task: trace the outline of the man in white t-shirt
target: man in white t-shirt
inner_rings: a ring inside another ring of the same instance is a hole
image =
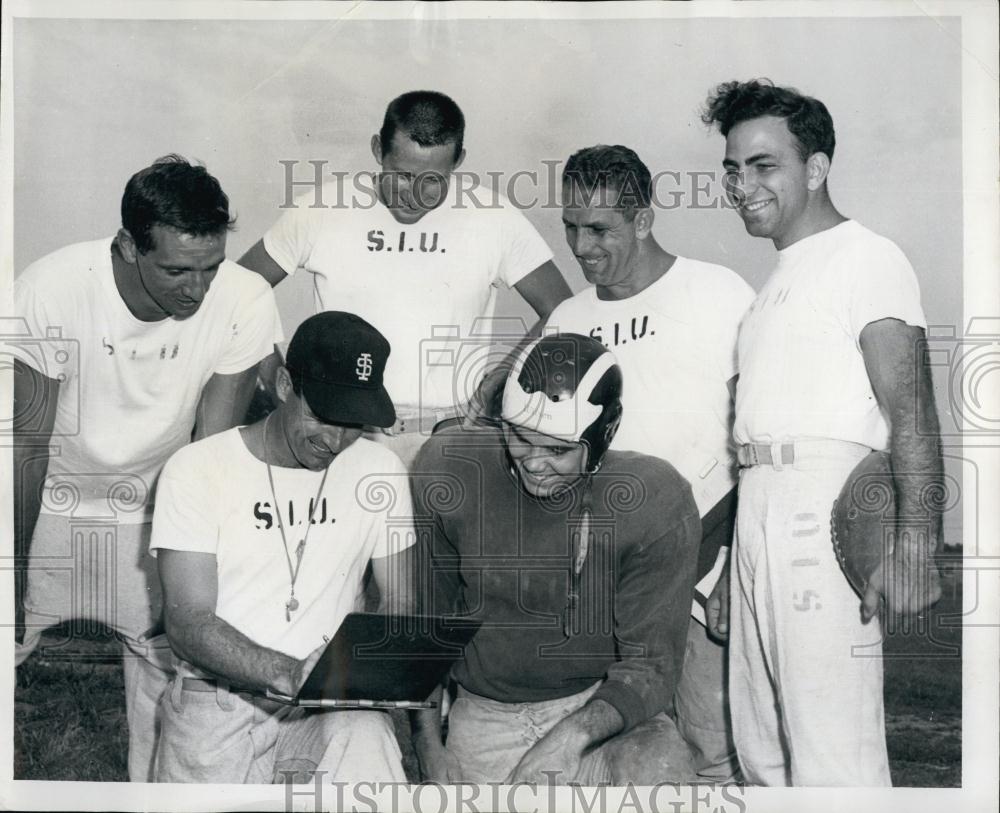
[[[165,628],[177,660],[176,676],[161,702],[163,724],[155,777],[161,782],[272,783],[294,774],[301,780],[320,770],[324,781],[406,781],[391,721],[385,712],[304,709],[267,698],[267,692],[294,697],[332,635],[361,596],[365,569],[369,562],[385,608],[398,612],[409,610],[409,548],[414,542],[408,475],[399,458],[389,450],[361,438],[363,425],[390,426],[396,417],[382,378],[390,348],[383,335],[358,316],[341,312],[323,312],[304,321],[290,343],[287,363],[276,371],[277,409],[259,422],[213,436],[182,449],[167,462],[160,479],[151,545],[163,584]]]
[[[122,227],[115,237],[65,247],[35,262],[15,280],[15,307],[23,337],[7,340],[15,357],[14,424],[16,551],[23,556],[31,543],[24,601],[24,643],[16,646],[18,664],[32,652],[45,628],[73,619],[91,619],[113,628],[125,638],[124,667],[129,733],[129,776],[134,782],[150,779],[155,742],[157,700],[168,679],[166,640],[156,635],[160,612],[160,584],[147,551],[155,481],[169,455],[192,440],[229,428],[242,420],[253,390],[258,362],[267,355],[281,331],[272,291],[257,276],[225,259],[226,235],[232,223],[225,192],[205,169],[170,155],[132,176],[122,198]]]
[[[883,596],[889,613],[920,613],[940,597],[939,573],[932,557],[940,542],[941,517],[921,496],[944,488],[937,419],[926,357],[919,352],[925,325],[914,271],[898,246],[838,213],[829,196],[827,180],[835,144],[833,121],[826,107],[817,100],[764,80],[721,84],[709,98],[703,119],[726,136],[726,188],[750,235],[771,239],[779,253],[777,267],[753,303],[739,333],[739,378],[734,429],[741,466],[740,502],[729,595],[721,582],[711,602],[718,632],[729,633],[731,701],[736,745],[747,782],[766,785],[886,786],[891,783],[885,744],[880,623],[873,619]],[[860,603],[838,566],[830,539],[831,506],[853,468],[873,450],[890,450],[898,507],[895,544],[871,578]]]
[[[730,440],[733,388],[737,374],[736,341],[739,324],[754,295],[752,289],[729,268],[673,255],[662,248],[652,234],[651,173],[635,152],[624,146],[599,145],[577,151],[566,163],[563,178],[563,219],[567,241],[591,286],[560,304],[548,319],[547,328],[590,335],[612,350],[618,358],[626,379],[621,424],[611,448],[642,452],[669,461],[690,483],[703,523],[698,579],[705,578],[731,539],[735,509],[735,453]],[[684,666],[674,699],[677,724],[695,754],[695,771],[706,781],[732,781],[739,773],[727,717],[724,676],[725,648],[707,635],[704,623],[691,623]],[[706,595],[712,587],[711,577],[700,586]],[[692,613],[703,621],[700,604]]]
[[[336,185],[323,187],[320,208],[314,191],[302,196],[239,261],[275,285],[301,267],[313,275],[316,312],[335,308],[356,313],[374,324],[389,340],[394,352],[386,374],[398,416],[397,424],[372,438],[389,444],[408,465],[435,423],[465,407],[493,340],[490,326],[498,285],[513,286],[543,320],[571,292],[552,261],[551,251],[525,216],[501,196],[452,181],[452,174],[464,162],[464,116],[455,102],[441,92],[412,91],[393,100],[387,108],[380,132],[371,138],[371,151],[381,170],[374,178],[374,189],[357,192],[348,201]]]

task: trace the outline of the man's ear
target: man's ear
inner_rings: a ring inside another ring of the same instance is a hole
[[[285,366],[279,366],[276,371],[275,376],[275,392],[279,399],[282,403],[286,402],[289,396],[294,391],[292,385],[290,373]]]
[[[379,134],[374,134],[371,139],[370,146],[372,154],[377,164],[381,167],[383,163],[383,149],[380,136]]]
[[[452,168],[453,171],[458,169],[462,164],[465,159],[466,155],[466,150],[463,148],[460,152]]]
[[[120,228],[117,234],[117,241],[118,247],[123,259],[130,264],[135,264],[139,252],[134,239],[130,232],[124,228]]]
[[[814,192],[821,188],[825,182],[830,170],[830,159],[824,152],[817,152],[810,155],[806,162],[807,170],[807,183],[809,191]]]
[[[650,234],[655,218],[652,208],[648,207],[637,210],[634,220],[636,236],[640,239],[644,239]]]

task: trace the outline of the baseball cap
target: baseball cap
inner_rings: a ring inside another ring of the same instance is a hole
[[[380,427],[392,426],[396,418],[394,407],[383,385],[383,373],[391,349],[389,343],[377,329],[357,315],[338,311],[327,311],[308,318],[297,329],[288,347],[285,366],[301,384],[303,396],[312,412],[323,421],[333,423],[363,424]]]

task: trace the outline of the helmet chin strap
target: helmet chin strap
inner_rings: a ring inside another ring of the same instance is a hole
[[[580,487],[580,506],[578,531],[571,534],[572,569],[570,573],[570,585],[563,617],[563,633],[568,638],[581,631],[580,615],[582,572],[588,558],[593,542],[591,530],[593,493],[593,478],[600,468],[603,461],[599,461],[593,469],[585,469],[578,480],[566,486],[566,490]],[[522,480],[508,451],[507,462],[509,474],[526,494],[534,499],[539,499],[526,491]]]
[[[568,638],[579,633],[582,625],[580,617],[582,572],[593,542],[591,534],[593,476],[596,470],[585,473],[582,487],[579,532],[571,537],[573,541],[573,561],[569,591],[563,621],[563,633]]]

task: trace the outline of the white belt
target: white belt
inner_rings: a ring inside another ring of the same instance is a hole
[[[740,467],[749,467],[759,465],[770,465],[774,466],[789,465],[796,461],[833,452],[851,451],[862,456],[872,451],[870,447],[849,441],[837,440],[799,440],[773,443],[753,443],[741,445],[737,448],[737,459]]]

